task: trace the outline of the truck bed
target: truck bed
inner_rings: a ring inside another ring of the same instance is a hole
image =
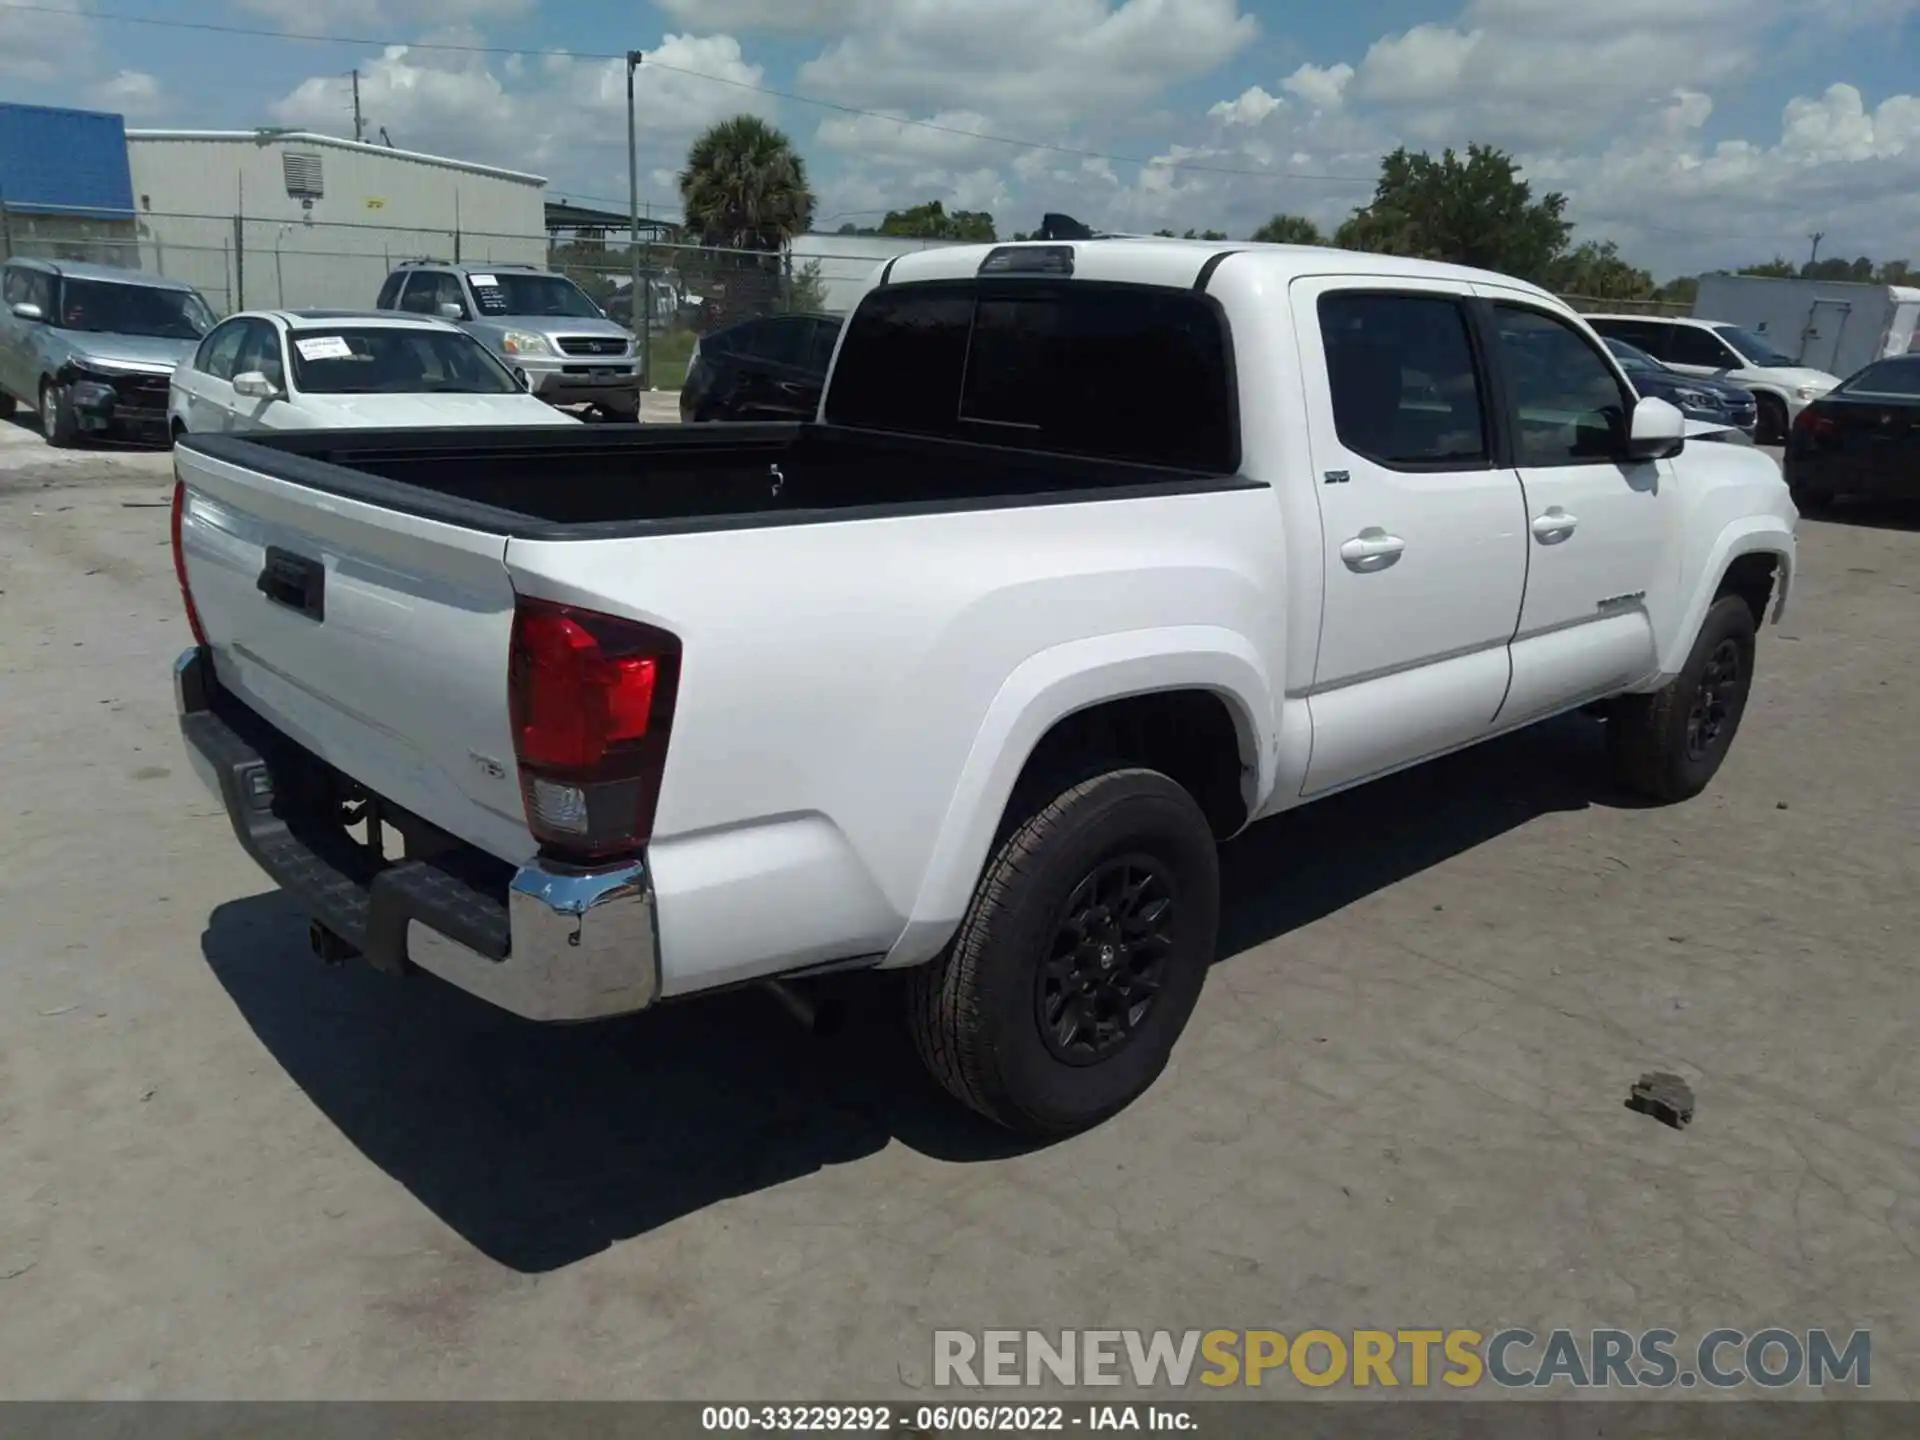
[[[315,431],[183,436],[181,447],[294,484],[469,528],[525,539],[596,538],[864,518],[868,515],[1123,498],[1245,486],[1245,479],[1050,455],[1008,448],[807,423],[514,429]]]

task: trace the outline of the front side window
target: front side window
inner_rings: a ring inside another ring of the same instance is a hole
[[[289,347],[295,389],[306,394],[517,394],[521,389],[512,374],[467,333],[453,330],[347,326],[337,329],[302,331],[291,336]]]
[[[58,328],[73,331],[145,336],[195,341],[213,329],[214,318],[197,293],[122,282],[68,277],[62,278],[57,315],[50,317]]]
[[[1625,434],[1631,403],[1612,367],[1576,328],[1557,317],[1520,306],[1494,306],[1496,331],[1514,413],[1516,463],[1526,468],[1613,460]]]
[[[467,311],[462,301],[457,277],[447,272],[429,271],[416,271],[409,278],[402,296],[399,307],[402,311],[433,316],[439,316],[441,304],[457,304],[463,316]]]
[[[1345,449],[1393,468],[1461,470],[1484,468],[1489,462],[1483,399],[1466,317],[1460,301],[1452,296],[1342,291],[1321,296],[1318,309],[1337,435]]]
[[[233,374],[259,373],[276,386],[284,387],[285,379],[278,333],[273,325],[265,320],[252,319],[244,322],[245,333],[233,364]]]
[[[558,317],[592,319],[604,318],[603,313],[579,287],[565,277],[553,274],[503,271],[499,272],[476,272],[466,275],[477,310],[481,315]]]
[[[235,364],[242,344],[247,336],[248,322],[244,320],[232,320],[217,328],[201,346],[195,361],[195,367],[213,378],[230,381],[236,373]]]
[[[1798,359],[1787,355],[1762,336],[1737,326],[1717,326],[1712,333],[1729,346],[1749,364],[1765,367],[1793,367],[1799,364]]]

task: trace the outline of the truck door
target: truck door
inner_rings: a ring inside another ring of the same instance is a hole
[[[1514,295],[1486,287],[1513,457],[1526,499],[1528,562],[1524,604],[1511,648],[1512,686],[1499,715],[1502,726],[1541,718],[1644,679],[1658,663],[1653,616],[1675,603],[1679,567],[1676,487],[1670,462],[1623,461],[1619,447],[1637,397],[1608,357],[1566,318]]]
[[[1303,793],[1322,793],[1480,738],[1489,731],[1510,682],[1508,647],[1521,608],[1528,556],[1522,488],[1515,472],[1493,466],[1488,418],[1492,407],[1483,358],[1477,354],[1465,295],[1447,284],[1316,276],[1295,281],[1290,293],[1303,370],[1314,487],[1321,515],[1325,581],[1321,635],[1309,704],[1313,725],[1312,753]]]
[[[1799,352],[1799,363],[1803,366],[1844,376],[1859,367],[1853,365],[1841,370],[1841,342],[1851,316],[1852,306],[1849,301],[1830,299],[1816,299],[1812,304]]]

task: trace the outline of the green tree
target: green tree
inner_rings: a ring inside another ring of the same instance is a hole
[[[881,235],[925,239],[982,242],[991,242],[997,240],[994,219],[991,213],[959,210],[949,213],[938,199],[921,205],[888,212],[877,231]]]
[[[1700,276],[1680,276],[1667,282],[1656,290],[1652,298],[1661,302],[1691,307],[1697,297],[1700,281]]]
[[[1225,232],[1211,229],[1200,231],[1190,228],[1178,237],[1172,229],[1164,229],[1154,232],[1156,236],[1164,238],[1182,238],[1190,240],[1223,241],[1228,238]]]
[[[1550,288],[1561,294],[1614,301],[1652,298],[1656,287],[1650,273],[1632,266],[1619,255],[1615,241],[1585,242],[1560,256],[1552,263],[1549,276]]]
[[[1449,147],[1438,159],[1400,147],[1383,159],[1374,198],[1339,227],[1334,242],[1343,248],[1405,255],[1471,265],[1542,283],[1566,247],[1573,226],[1563,218],[1567,197],[1555,191],[1536,198],[1511,157],[1494,147],[1473,144],[1463,158]]]
[[[1743,267],[1734,273],[1741,275],[1768,278],[1798,278],[1800,271],[1791,261],[1777,256],[1773,261]]]
[[[741,250],[778,251],[787,242],[808,230],[814,216],[815,198],[808,184],[805,163],[786,134],[753,115],[740,115],[711,126],[693,142],[678,180],[687,226],[701,244]]]
[[[1251,242],[1316,246],[1325,244],[1326,240],[1319,228],[1311,219],[1294,214],[1280,213],[1273,216],[1254,231],[1250,237]]]
[[[826,308],[826,288],[819,260],[810,260],[792,272],[787,292],[787,309],[794,313],[818,314]]]

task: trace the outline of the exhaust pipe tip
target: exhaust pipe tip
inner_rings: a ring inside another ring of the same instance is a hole
[[[845,1023],[845,1006],[836,1000],[817,1000],[787,981],[767,980],[761,985],[797,1023],[817,1038],[825,1038],[838,1032]]]
[[[339,966],[361,953],[349,942],[317,921],[310,921],[308,933],[309,945],[314,954],[328,967]]]

